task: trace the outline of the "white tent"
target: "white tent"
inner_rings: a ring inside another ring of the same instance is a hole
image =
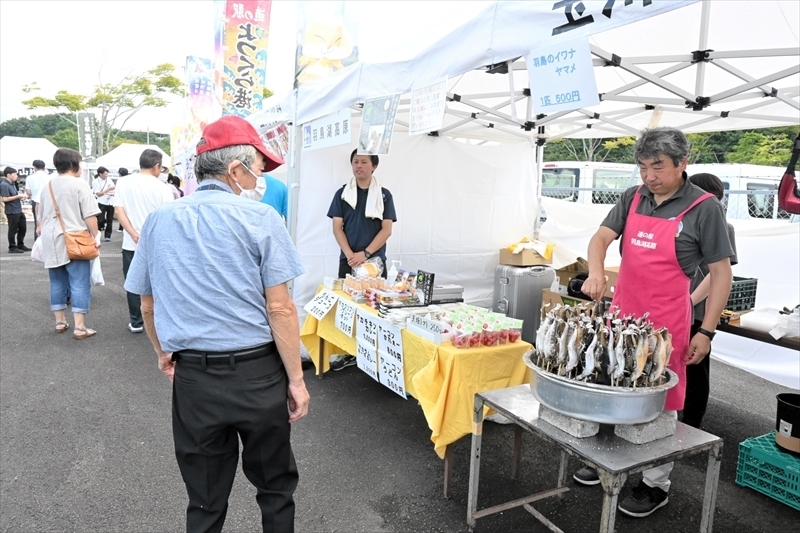
[[[139,157],[145,149],[153,149],[163,154],[163,162],[164,166],[171,167],[171,157],[156,145],[148,145],[128,143],[122,143],[116,148],[104,155],[97,158],[96,163],[99,166],[103,166],[115,171],[121,167],[125,167],[130,171],[139,168]]]
[[[54,168],[52,159],[53,155],[58,148],[53,143],[46,139],[42,138],[29,138],[5,136],[0,139],[0,163],[4,169],[7,166],[20,169],[32,167],[33,161],[37,159],[44,161],[47,168]]]

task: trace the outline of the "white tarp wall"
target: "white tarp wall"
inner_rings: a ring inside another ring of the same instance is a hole
[[[129,143],[123,143],[104,155],[97,158],[96,163],[99,166],[104,166],[115,171],[121,167],[125,167],[130,171],[139,168],[139,157],[145,149],[152,149],[163,153],[163,166],[171,166],[171,157],[156,145],[149,145]]]
[[[527,142],[500,146],[470,146],[447,138],[398,136],[394,137],[390,155],[382,157],[375,176],[393,195],[398,218],[387,246],[387,260],[399,259],[406,270],[422,269],[436,273],[436,283],[457,283],[465,286],[465,300],[478,305],[491,306],[494,270],[498,262],[498,250],[526,235],[531,236],[534,225],[535,183],[534,148]],[[303,153],[300,182],[297,235],[297,245],[306,273],[294,282],[294,297],[299,306],[310,300],[324,275],[337,276],[340,250],[333,236],[331,220],[326,216],[334,193],[353,176],[348,158],[355,145],[346,145]]]
[[[728,220],[735,227],[738,262],[733,268],[734,276],[759,279],[756,301],[756,308],[775,308],[792,307],[800,303],[800,224],[769,220]],[[557,243],[553,266],[558,267],[572,262],[575,256],[585,257],[589,240],[612,206],[578,204],[544,197],[541,201],[547,212],[547,220],[541,229],[540,236],[545,241]],[[720,332],[713,342],[713,356],[737,367],[784,386],[800,388],[800,361],[798,352]],[[615,242],[609,247],[606,266],[620,265],[619,245]]]

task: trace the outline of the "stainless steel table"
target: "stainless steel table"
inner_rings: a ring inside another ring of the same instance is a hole
[[[720,438],[678,422],[675,435],[641,445],[635,445],[614,435],[613,426],[602,426],[597,436],[586,438],[575,438],[552,425],[537,418],[539,404],[531,394],[529,384],[480,393],[475,395],[467,520],[469,530],[473,531],[478,518],[521,506],[554,532],[563,532],[529,504],[535,501],[567,492],[567,454],[574,456],[589,466],[597,469],[604,492],[604,496],[600,528],[600,533],[613,533],[619,493],[629,475],[666,463],[706,451],[709,453],[700,532],[710,533],[712,528],[723,442]],[[561,448],[557,488],[480,510],[477,505],[480,469],[484,406],[494,409],[515,423],[515,440],[512,464],[512,479],[518,477],[523,429]]]

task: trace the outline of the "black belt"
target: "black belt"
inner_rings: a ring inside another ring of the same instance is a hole
[[[256,347],[245,350],[228,352],[208,352],[193,350],[182,350],[173,353],[172,361],[183,361],[191,363],[198,363],[205,369],[207,365],[222,364],[229,364],[232,369],[235,368],[235,363],[255,359],[272,355],[278,353],[276,345],[273,341]]]

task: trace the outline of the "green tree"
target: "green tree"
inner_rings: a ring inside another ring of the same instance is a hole
[[[70,148],[75,150],[79,150],[79,142],[77,130],[75,127],[61,130],[52,135],[44,136],[59,148]]]
[[[635,144],[635,137],[622,137],[614,139],[597,139],[593,138],[585,139],[557,139],[545,145],[544,154],[544,161],[605,161],[617,163],[633,163],[633,153],[632,149]]]
[[[40,138],[50,135],[54,135],[59,131],[64,129],[75,128],[74,121],[70,121],[67,114],[51,114],[27,118],[16,118],[0,123],[0,137],[9,136],[36,138]]]
[[[727,157],[727,161],[731,163],[745,163],[774,166],[782,166],[787,164],[791,156],[792,143],[793,139],[785,134],[770,135],[755,131],[749,131],[742,136]]]
[[[22,102],[30,109],[45,108],[55,110],[67,110],[73,112],[85,110],[94,110],[99,117],[97,121],[96,157],[104,154],[113,144],[129,119],[144,107],[163,107],[167,105],[166,96],[170,94],[184,96],[184,83],[174,75],[175,67],[170,64],[162,64],[140,74],[130,75],[115,83],[100,83],[95,86],[93,93],[89,96],[73,94],[66,91],[60,91],[52,98],[46,98],[38,95]],[[32,93],[40,90],[37,83],[22,88],[25,92]]]

